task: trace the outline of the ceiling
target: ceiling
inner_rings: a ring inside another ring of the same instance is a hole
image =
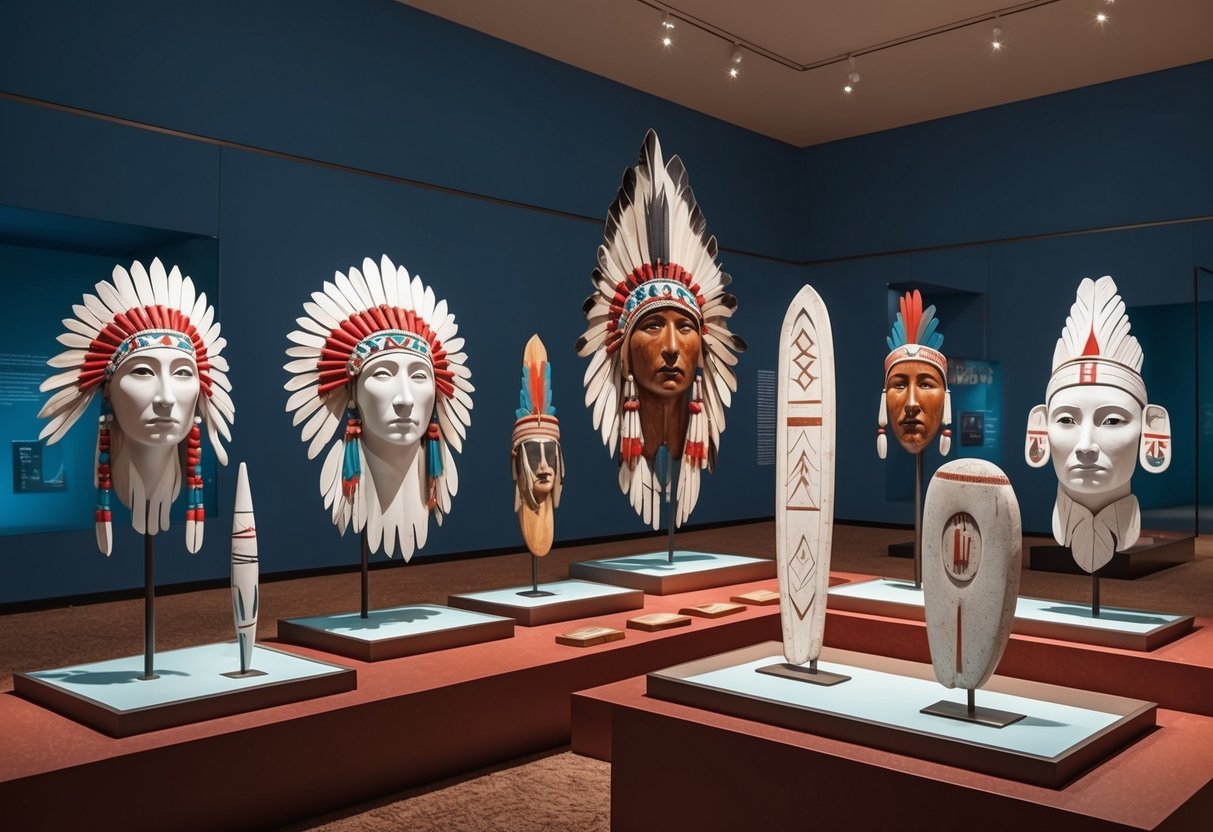
[[[1213,58],[1213,0],[939,0],[615,0],[401,0],[409,5],[602,76],[799,147],[882,130]],[[861,78],[851,95],[844,92],[851,54]],[[738,78],[728,77],[735,42],[742,46]],[[663,11],[671,14],[670,47],[661,44]],[[996,53],[991,44],[993,26],[1001,27],[1004,47]],[[1105,24],[1095,21],[1097,12],[1108,16]]]

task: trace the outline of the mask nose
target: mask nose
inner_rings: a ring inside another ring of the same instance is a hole
[[[1080,427],[1079,439],[1075,447],[1075,453],[1078,460],[1084,463],[1093,463],[1097,461],[1100,453],[1099,444],[1095,441],[1093,423],[1087,422]]]
[[[662,332],[661,355],[667,366],[671,366],[677,363],[679,356],[679,351],[676,326],[668,323]]]
[[[157,374],[155,391],[152,400],[153,406],[160,410],[170,410],[177,404],[177,399],[173,393],[169,378],[163,374]]]
[[[392,401],[392,405],[398,409],[406,409],[411,411],[415,403],[415,398],[411,389],[407,375],[400,373],[395,379],[396,389]]]

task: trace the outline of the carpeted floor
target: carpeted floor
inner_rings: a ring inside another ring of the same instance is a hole
[[[373,830],[464,830],[468,832],[520,832],[524,830],[606,830],[609,826],[609,765],[557,749],[548,754],[505,763],[497,767],[392,796],[291,827],[289,831],[366,832]],[[11,671],[39,669],[140,653],[142,649],[142,600],[127,600],[0,615],[0,691],[11,690]],[[521,553],[429,564],[421,561],[374,570],[370,577],[372,607],[410,602],[445,603],[446,595],[528,582],[530,565]],[[1196,561],[1132,581],[1103,580],[1103,604],[1213,616],[1213,537],[1198,540]],[[228,588],[167,595],[157,600],[157,647],[162,650],[233,638]],[[274,639],[277,619],[357,608],[359,575],[351,573],[263,583],[259,639]],[[887,557],[886,545],[912,539],[910,531],[836,525],[832,553],[832,570],[893,577],[911,577],[912,560]],[[676,547],[774,557],[774,523],[767,521],[677,534]],[[569,563],[592,558],[640,553],[664,547],[664,536],[556,549],[540,562],[540,580],[566,578]],[[1020,594],[1083,602],[1091,599],[1089,577],[1024,570]],[[1047,539],[1025,539],[1026,548]]]
[[[547,832],[607,832],[610,827],[610,764],[559,749],[412,790],[285,828],[278,832],[379,832],[389,830],[407,830],[411,832]]]

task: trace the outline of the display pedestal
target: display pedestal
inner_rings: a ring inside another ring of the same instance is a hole
[[[1195,557],[1195,537],[1189,534],[1143,531],[1142,539],[1127,551],[1114,553],[1111,560],[1098,570],[1102,578],[1134,579],[1175,566],[1192,562]],[[1038,545],[1029,548],[1029,568],[1035,570],[1071,574],[1087,574],[1074,560],[1070,548],[1058,545]]]
[[[517,587],[448,596],[448,604],[453,607],[507,617],[521,625],[527,627],[644,608],[644,592],[580,580],[568,580],[539,584],[540,595],[531,594],[529,587]]]
[[[567,744],[570,737],[570,697],[572,692],[701,656],[779,637],[780,623],[776,607],[752,607],[740,614],[662,632],[627,631],[627,639],[584,650],[555,644],[555,636],[590,624],[624,630],[631,611],[580,622],[516,628],[513,638],[358,666],[356,690],[116,740],[17,695],[0,696],[0,801],[6,830],[106,828],[134,832],[209,832],[213,830],[274,829],[371,799]],[[712,600],[721,594],[712,590],[669,599],[649,598],[648,614]],[[247,771],[256,775],[248,789],[232,786]],[[764,586],[757,582],[730,590],[744,593]],[[140,795],[154,796],[153,811]]]
[[[980,692],[985,703],[1002,711],[1026,714],[1028,718],[997,728],[921,712],[941,697],[963,704],[966,692],[942,688],[929,665],[825,647],[817,664],[823,671],[851,676],[845,683],[831,686],[812,685],[760,671],[782,657],[781,643],[768,642],[648,674],[647,696],[979,771],[992,775],[1055,788],[1094,765],[1099,764],[1155,725],[1155,703],[993,675]]]
[[[774,560],[734,555],[675,550],[672,565],[667,552],[658,552],[611,559],[584,561],[570,564],[569,571],[571,577],[640,590],[649,595],[668,595],[774,578],[777,574]]]
[[[414,604],[394,608],[370,611],[365,619],[357,612],[283,620],[278,620],[278,636],[281,641],[308,647],[368,662],[402,657],[511,637],[514,629],[514,620],[431,604]]]
[[[1131,650],[1150,651],[1177,639],[1191,631],[1194,621],[1193,616],[1144,611],[1102,606],[1100,617],[1092,617],[1090,605],[1022,597],[1018,598],[1012,633]],[[833,609],[924,621],[923,592],[906,581],[880,578],[867,581],[858,581],[830,589],[828,605]]]
[[[123,737],[353,690],[357,686],[355,670],[320,661],[301,657],[259,645],[254,648],[252,667],[256,672],[233,676],[231,670],[239,671],[239,648],[235,641],[161,652],[154,655],[155,678],[144,680],[144,655],[13,675],[15,693],[113,737]]]
[[[914,558],[914,541],[911,540],[887,545],[887,556],[892,557],[910,559]]]
[[[1213,719],[1159,709],[1158,730],[1058,789],[1026,784],[952,766],[646,697],[644,679],[640,676],[574,695],[574,751],[605,750],[612,763],[611,822],[619,829],[802,829],[810,812],[814,826],[825,824],[841,829],[976,828],[1107,831],[1204,829],[1213,809]],[[607,747],[590,744],[581,720],[591,702],[611,710]],[[814,794],[829,796],[818,800],[806,796],[805,783],[811,783]]]

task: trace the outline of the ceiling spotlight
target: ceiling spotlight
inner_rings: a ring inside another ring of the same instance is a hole
[[[860,75],[857,71],[854,56],[848,56],[850,71],[848,75],[848,81],[843,89],[845,93],[849,94],[853,92],[855,87],[860,82]]]
[[[675,27],[675,23],[669,12],[665,10],[661,22],[661,44],[665,47],[669,47],[673,45],[672,34]]]
[[[1095,15],[1095,19],[1098,24],[1102,25],[1108,21],[1108,17],[1104,12],[1100,12]]]
[[[743,55],[739,44],[734,44],[730,61],[731,64],[728,70],[728,74],[730,78],[735,78],[739,77],[740,71],[740,65],[743,59]]]
[[[994,51],[1000,51],[1002,48],[1002,29],[998,26],[994,26],[992,30],[992,35],[991,46]]]

